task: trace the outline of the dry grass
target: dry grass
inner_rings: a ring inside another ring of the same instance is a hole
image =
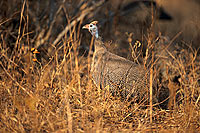
[[[81,44],[85,43],[86,38],[82,39],[80,30],[84,17],[79,17],[82,15],[86,16],[88,13],[87,3],[83,4],[80,9],[85,10],[75,14],[75,18],[71,18],[69,13],[73,13],[75,9],[67,8],[61,3],[56,15],[50,25],[47,29],[47,15],[43,16],[42,20],[38,21],[34,11],[30,9],[29,4],[37,4],[37,2],[24,1],[23,3],[16,1],[16,6],[22,7],[18,10],[12,10],[16,7],[8,6],[6,2],[2,4],[9,7],[5,18],[1,18],[0,27],[1,38],[0,45],[0,132],[131,132],[135,131],[142,132],[152,131],[169,132],[200,132],[200,89],[199,84],[200,76],[198,52],[188,46],[187,49],[183,49],[178,56],[170,55],[173,61],[169,61],[167,71],[169,76],[177,73],[180,77],[178,82],[173,82],[169,77],[166,83],[162,80],[158,81],[160,68],[158,59],[152,57],[156,45],[153,41],[155,37],[150,32],[146,40],[148,43],[144,61],[147,67],[149,57],[154,63],[151,73],[153,81],[157,81],[158,91],[162,91],[162,84],[165,89],[170,91],[170,96],[163,100],[169,100],[167,108],[163,109],[157,106],[165,101],[160,101],[151,106],[140,103],[134,103],[127,100],[121,100],[120,97],[112,96],[109,92],[109,87],[101,89],[93,84],[91,76],[89,71],[91,58],[90,55],[82,54],[79,49]],[[65,28],[60,22],[65,15],[68,24]],[[132,56],[136,58],[136,53],[140,53],[137,48],[132,47]],[[71,6],[77,5],[78,1],[66,1]],[[128,45],[134,44],[130,36]],[[47,5],[44,2],[41,6]],[[95,16],[95,13],[89,16]],[[92,48],[90,45],[90,53]],[[87,41],[88,45],[91,42]]]

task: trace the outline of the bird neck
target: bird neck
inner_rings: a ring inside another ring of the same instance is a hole
[[[103,51],[107,50],[106,47],[105,47],[101,37],[99,36],[97,39],[96,37],[94,41],[95,51],[97,51],[102,50],[100,51],[105,50]]]

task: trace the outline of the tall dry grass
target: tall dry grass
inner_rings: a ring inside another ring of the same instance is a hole
[[[24,1],[20,2],[15,1],[17,6],[22,7],[15,12],[11,12],[14,7],[10,7],[8,10],[12,17],[1,20],[0,27],[1,27],[0,56],[0,132],[131,132],[135,131],[142,132],[152,131],[169,132],[196,132],[200,131],[200,116],[199,73],[199,59],[197,51],[188,46],[187,49],[182,49],[177,56],[169,52],[171,56],[172,60],[167,60],[168,65],[166,71],[169,76],[175,73],[179,75],[178,82],[171,81],[170,77],[167,81],[159,80],[159,70],[161,69],[159,63],[159,58],[152,58],[154,54],[156,45],[153,30],[151,30],[146,38],[147,46],[146,54],[143,59],[147,67],[149,59],[152,64],[151,72],[151,87],[155,81],[158,92],[165,93],[171,92],[169,96],[156,103],[151,103],[150,105],[124,100],[109,93],[109,87],[102,88],[94,86],[90,72],[90,67],[92,48],[93,44],[88,41],[86,36],[83,41],[81,27],[85,16],[93,10],[102,4],[88,8],[89,4],[85,2],[81,7],[82,11],[74,18],[70,18],[69,9],[65,8],[64,4],[60,4],[55,16],[50,24],[49,28],[45,27],[47,24],[47,16],[40,21],[34,15],[34,11],[30,10],[29,4],[37,4],[37,2]],[[89,54],[81,54],[80,48],[86,41],[89,45]],[[134,49],[134,41],[129,39],[129,44],[133,47],[132,56],[135,57],[135,53],[140,53],[139,49]],[[67,25],[59,25],[61,20],[61,10],[63,10]],[[165,109],[160,107],[165,101],[169,101]],[[67,4],[77,5],[77,1],[73,2],[67,1]],[[152,87],[150,93],[152,102]],[[141,43],[141,45],[146,45],[146,43]]]

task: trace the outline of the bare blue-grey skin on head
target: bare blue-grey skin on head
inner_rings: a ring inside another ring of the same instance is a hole
[[[107,86],[109,86],[109,88],[112,94],[119,94],[125,97],[132,95],[143,96],[146,94],[148,86],[147,81],[148,74],[147,73],[143,66],[137,64],[133,62],[110,52],[106,49],[102,40],[98,33],[97,21],[94,21],[89,24],[87,24],[82,28],[84,29],[88,29],[89,31],[95,39],[94,43],[95,49],[91,65],[91,71],[93,80],[96,85],[101,87],[103,88]]]
[[[98,34],[98,29],[96,25],[98,22],[99,21],[95,21],[91,22],[91,23],[84,26],[83,25],[83,29],[88,29],[90,33],[94,36],[96,37],[94,38],[98,38],[99,37]]]

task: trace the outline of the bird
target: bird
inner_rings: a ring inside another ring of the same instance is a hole
[[[147,93],[149,72],[141,65],[119,56],[108,51],[104,44],[104,43],[98,33],[98,29],[97,25],[98,21],[92,21],[92,22],[83,26],[82,29],[87,29],[91,34],[94,39],[94,50],[92,59],[91,63],[91,67],[90,71],[92,75],[93,80],[96,85],[102,88],[104,88],[108,86],[110,91],[113,95],[119,95],[125,98],[135,97],[137,99],[145,98],[144,97]]]

